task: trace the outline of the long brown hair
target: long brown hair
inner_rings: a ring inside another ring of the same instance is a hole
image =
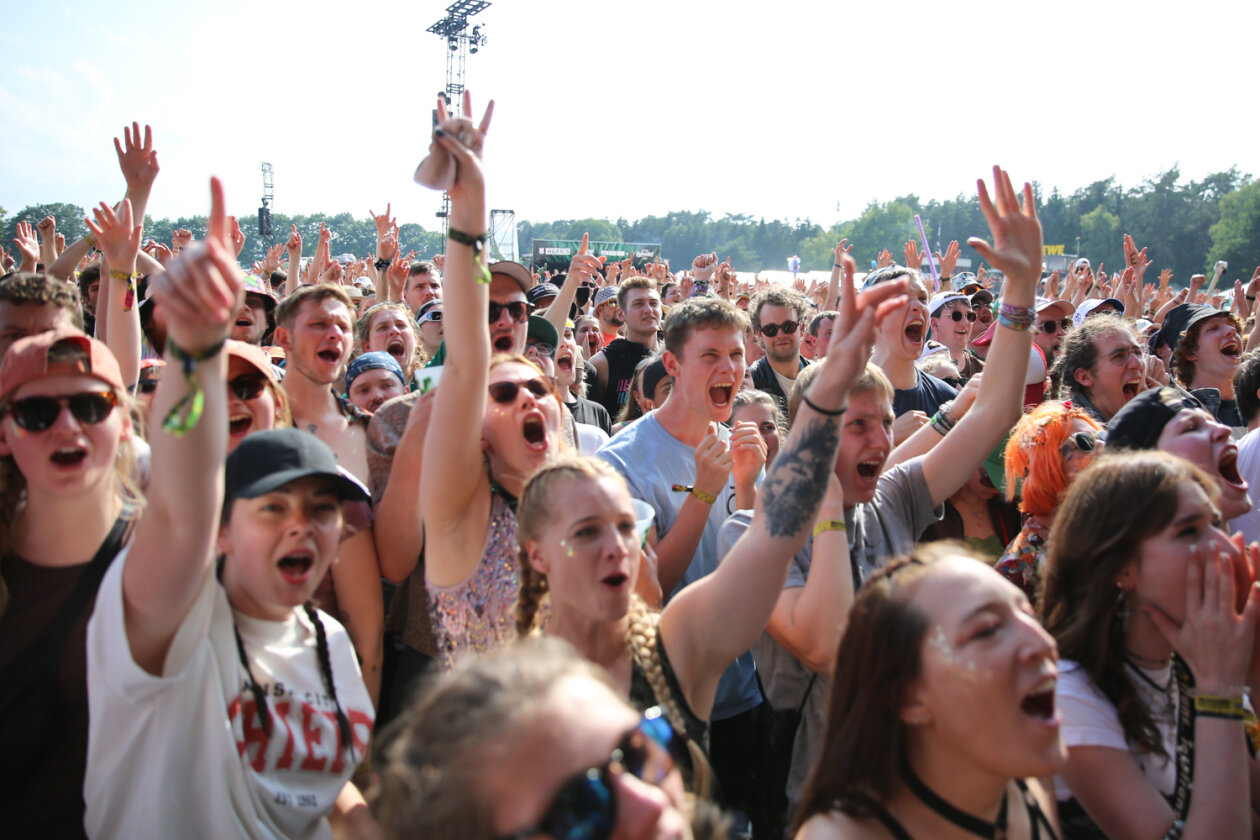
[[[977,556],[959,543],[938,543],[917,548],[912,555],[896,558],[870,576],[855,599],[838,652],[828,713],[828,725],[822,751],[809,778],[794,831],[813,815],[837,809],[857,817],[871,816],[879,804],[887,802],[898,785],[899,764],[905,752],[906,728],[900,713],[907,695],[922,669],[922,649],[930,618],[911,602],[920,582],[936,562],[944,557]]]
[[[1058,643],[1061,658],[1077,661],[1091,680],[1115,707],[1127,740],[1148,753],[1165,755],[1160,736],[1125,667],[1125,610],[1130,608],[1116,582],[1117,576],[1138,553],[1142,543],[1160,532],[1176,515],[1179,485],[1187,481],[1196,482],[1213,501],[1219,493],[1213,480],[1190,462],[1157,450],[1104,455],[1077,476],[1055,518],[1049,542],[1048,571],[1040,606],[1040,620]]]

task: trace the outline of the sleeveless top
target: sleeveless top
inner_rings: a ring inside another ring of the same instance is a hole
[[[629,384],[638,363],[652,352],[647,346],[624,338],[617,338],[605,346],[602,351],[607,361],[608,372],[607,385],[599,400],[612,417],[616,417],[629,398]]]
[[[514,641],[517,637],[513,610],[519,591],[519,565],[516,517],[502,493],[492,483],[490,516],[481,558],[474,572],[464,582],[448,587],[438,587],[427,581],[431,622],[437,637],[439,659],[443,667],[450,668],[464,651],[483,653]]]
[[[1031,829],[1030,840],[1040,840],[1042,827],[1044,827],[1049,840],[1058,840],[1058,836],[1055,832],[1052,825],[1033,795],[1029,791],[1024,780],[1016,778],[1015,782],[1019,790],[1028,813]],[[873,817],[885,827],[895,840],[914,840],[901,824],[879,803],[869,802]]]
[[[700,745],[705,753],[708,754],[708,723],[696,715],[687,702],[664,646],[658,626],[656,630],[656,652],[660,659],[664,678],[675,705],[683,719],[686,731],[683,735]],[[665,706],[669,698],[658,698],[649,681],[636,659],[632,657],[631,682],[629,696],[630,705],[642,713],[652,706]]]

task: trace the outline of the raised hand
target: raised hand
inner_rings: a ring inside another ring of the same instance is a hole
[[[193,236],[190,230],[184,229],[176,229],[172,234],[172,242],[171,249],[174,254],[178,254],[193,242]]]
[[[952,276],[960,255],[960,250],[959,243],[955,240],[951,240],[947,247],[943,257],[939,250],[936,254],[939,268],[942,277]]]
[[[388,261],[392,261],[397,256],[399,248],[399,239],[398,228],[395,226],[384,229],[386,230],[378,235],[376,254],[377,258]]]
[[[440,272],[445,270],[445,263],[446,261],[445,254],[434,254],[431,260]]]
[[[734,462],[728,444],[719,438],[717,424],[711,421],[707,434],[696,448],[694,455],[696,471],[696,477],[693,485],[695,489],[715,497],[721,493],[731,472]]]
[[[231,241],[235,250],[235,256],[239,257],[240,254],[243,249],[246,239],[245,235],[241,229],[238,221],[235,216],[228,216]]]
[[[867,362],[874,345],[877,324],[889,313],[906,302],[905,293],[907,286],[905,279],[882,282],[858,294],[855,280],[856,264],[852,256],[846,253],[843,258],[843,284],[838,305],[839,313],[826,356],[810,390],[815,394],[848,393],[865,372]]]
[[[278,243],[268,249],[264,258],[262,267],[264,272],[264,278],[269,280],[271,274],[279,269],[281,258],[285,252],[285,244]]]
[[[165,267],[169,264],[173,257],[172,250],[165,245],[154,240],[150,239],[142,246],[142,250],[151,256],[161,265]]]
[[[116,213],[103,201],[94,211],[94,218],[85,219],[86,224],[95,239],[111,271],[119,271],[130,275],[134,272],[142,238],[142,224],[133,224],[131,199],[124,199]]]
[[[967,242],[987,262],[1004,272],[1008,283],[1025,284],[1029,293],[1033,292],[1039,280],[1042,260],[1042,237],[1031,184],[1024,183],[1022,206],[1007,173],[998,166],[993,166],[994,197],[991,198],[983,180],[978,180],[980,207],[989,225],[994,240],[992,245],[978,237],[970,237]]]
[[[701,282],[706,283],[710,282],[717,268],[717,256],[715,251],[710,253],[698,255],[693,260],[691,268],[691,272],[696,282]]]
[[[1159,288],[1162,290],[1167,289],[1173,276],[1173,271],[1167,267],[1161,270],[1159,277]]]
[[[153,148],[151,127],[147,124],[144,128],[143,144],[140,139],[140,126],[134,121],[131,128],[124,128],[124,144],[115,138],[114,143],[118,158],[120,169],[127,183],[128,191],[139,190],[147,195],[160,170],[156,152]]]
[[[1201,274],[1194,274],[1189,281],[1189,295],[1188,299],[1192,302],[1197,302],[1197,295],[1199,291],[1207,281],[1206,275]]]
[[[847,244],[847,239],[842,239],[833,250],[833,263],[834,267],[839,267],[842,265],[844,256],[851,253],[853,246]]]
[[[568,275],[577,277],[580,282],[587,282],[597,276],[605,261],[605,257],[597,257],[588,253],[589,249],[589,233],[584,233],[579,246],[568,267]]]
[[[56,221],[53,216],[47,215],[35,225],[41,240],[51,240],[55,237],[56,231]]]
[[[47,215],[37,223],[36,228],[39,234],[41,259],[45,266],[50,266],[55,260],[57,255],[56,246],[56,220],[51,215]]]
[[[21,271],[34,271],[39,260],[39,243],[32,225],[26,221],[21,221],[17,223],[16,236],[13,241],[17,249],[22,256]]]
[[[907,267],[917,271],[922,266],[923,256],[919,250],[917,243],[914,239],[910,239],[906,243],[903,250],[906,268]]]
[[[58,232],[54,234],[55,251],[58,256],[65,250],[66,240],[64,234]]]
[[[168,269],[152,277],[154,298],[166,316],[169,340],[188,355],[200,355],[221,343],[229,335],[242,295],[243,276],[233,255],[230,229],[224,209],[225,205],[221,181],[211,178],[211,208],[206,238],[202,243],[188,249],[172,262]]]
[[[754,482],[766,462],[767,450],[764,439],[760,434],[755,423],[748,421],[738,421],[732,425],[729,447],[732,459],[732,471],[736,484],[750,485]]]
[[[1059,299],[1059,283],[1060,277],[1059,272],[1056,270],[1051,273],[1046,285],[1047,289],[1047,296],[1052,299]]]
[[[463,116],[453,117],[447,115],[444,98],[439,96],[437,104],[438,121],[428,155],[418,167],[415,176],[417,182],[435,189],[443,189],[455,198],[452,188],[462,180],[464,188],[460,193],[467,199],[469,187],[484,192],[484,180],[480,165],[486,136],[493,115],[494,101],[490,101],[480,123],[475,127],[469,116],[473,113],[470,92],[465,89],[463,100]],[[466,163],[477,170],[464,176],[458,170],[461,157],[466,157]],[[454,145],[467,154],[461,155],[456,153]]]
[[[318,282],[322,284],[337,285],[342,285],[344,277],[344,270],[341,264],[337,261],[333,260],[327,266],[320,275]]]
[[[392,203],[387,203],[387,208],[384,214],[378,215],[369,208],[369,214],[373,219],[377,233],[378,238],[382,237],[387,231],[397,226],[396,219],[391,217],[391,211]]]
[[[881,268],[893,265],[894,264],[894,260],[889,250],[886,247],[878,256],[876,262],[877,268]]]

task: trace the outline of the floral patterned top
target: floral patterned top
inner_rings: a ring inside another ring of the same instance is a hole
[[[1038,604],[1042,575],[1048,552],[1049,529],[1033,517],[1026,517],[1024,526],[999,560],[995,568],[1001,574],[1021,589],[1035,608]]]

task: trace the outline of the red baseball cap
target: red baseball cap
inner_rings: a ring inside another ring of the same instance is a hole
[[[119,365],[113,354],[105,344],[76,330],[60,329],[41,333],[21,339],[13,344],[4,355],[0,367],[0,397],[7,397],[25,383],[50,376],[84,374],[100,379],[120,393],[126,391]],[[69,353],[66,361],[49,361],[50,352],[56,348],[77,349],[82,354]]]

